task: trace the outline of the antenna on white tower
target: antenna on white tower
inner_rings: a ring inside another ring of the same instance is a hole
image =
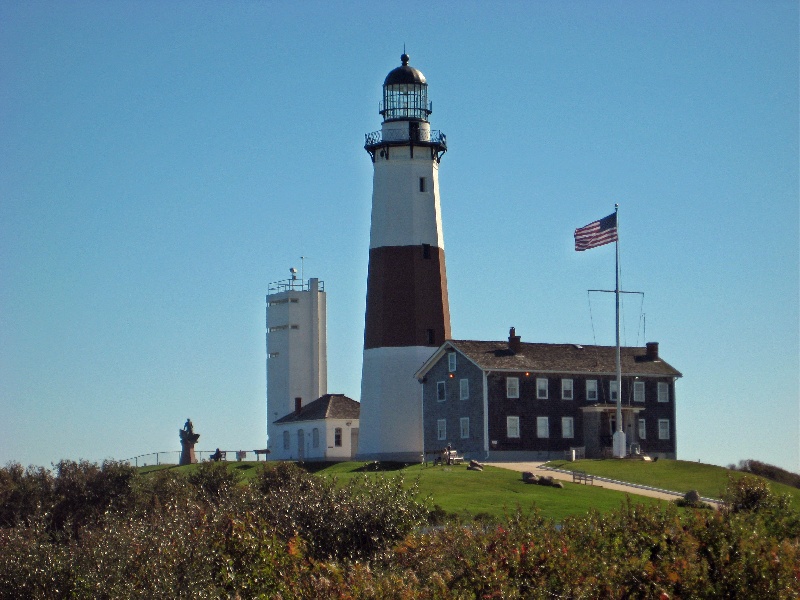
[[[304,278],[304,260],[309,257],[301,256],[300,255],[301,263],[301,284],[305,281]]]

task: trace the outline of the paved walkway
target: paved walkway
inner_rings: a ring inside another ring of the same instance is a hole
[[[672,492],[621,482],[613,482],[594,478],[594,486],[639,495],[668,500],[674,500],[684,495],[677,492]],[[496,463],[483,463],[488,465],[520,472],[528,471],[538,476],[550,476],[556,480],[572,482],[572,474],[541,467],[545,462],[498,462]],[[703,498],[703,500],[717,507],[718,503],[712,499]]]

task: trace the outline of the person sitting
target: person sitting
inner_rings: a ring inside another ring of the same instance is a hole
[[[221,460],[222,456],[222,453],[218,447],[215,452],[210,456],[211,460],[216,462]]]

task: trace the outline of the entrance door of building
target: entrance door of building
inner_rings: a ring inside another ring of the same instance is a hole
[[[305,437],[303,428],[298,431],[298,459],[303,461],[304,457]]]

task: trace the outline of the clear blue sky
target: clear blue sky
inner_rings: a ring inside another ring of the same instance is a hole
[[[372,166],[363,146],[364,133],[379,129],[381,84],[405,48],[429,81],[433,127],[446,132],[450,150],[441,163],[440,179],[453,336],[459,339],[503,339],[513,324],[524,341],[614,344],[612,297],[593,293],[590,314],[587,288],[613,288],[613,245],[579,254],[573,251],[572,230],[620,208],[623,289],[645,292],[646,339],[660,342],[662,356],[685,374],[678,384],[678,457],[724,465],[751,457],[800,471],[798,388],[798,256],[798,4],[787,2],[168,2],[0,2],[0,460],[47,465],[62,458],[99,460],[179,448],[177,429],[191,416],[203,448],[251,449],[265,447],[265,292],[305,255],[305,275],[324,279],[328,296],[329,390],[359,397],[368,249]],[[628,297],[623,343],[642,344],[639,301]]]

